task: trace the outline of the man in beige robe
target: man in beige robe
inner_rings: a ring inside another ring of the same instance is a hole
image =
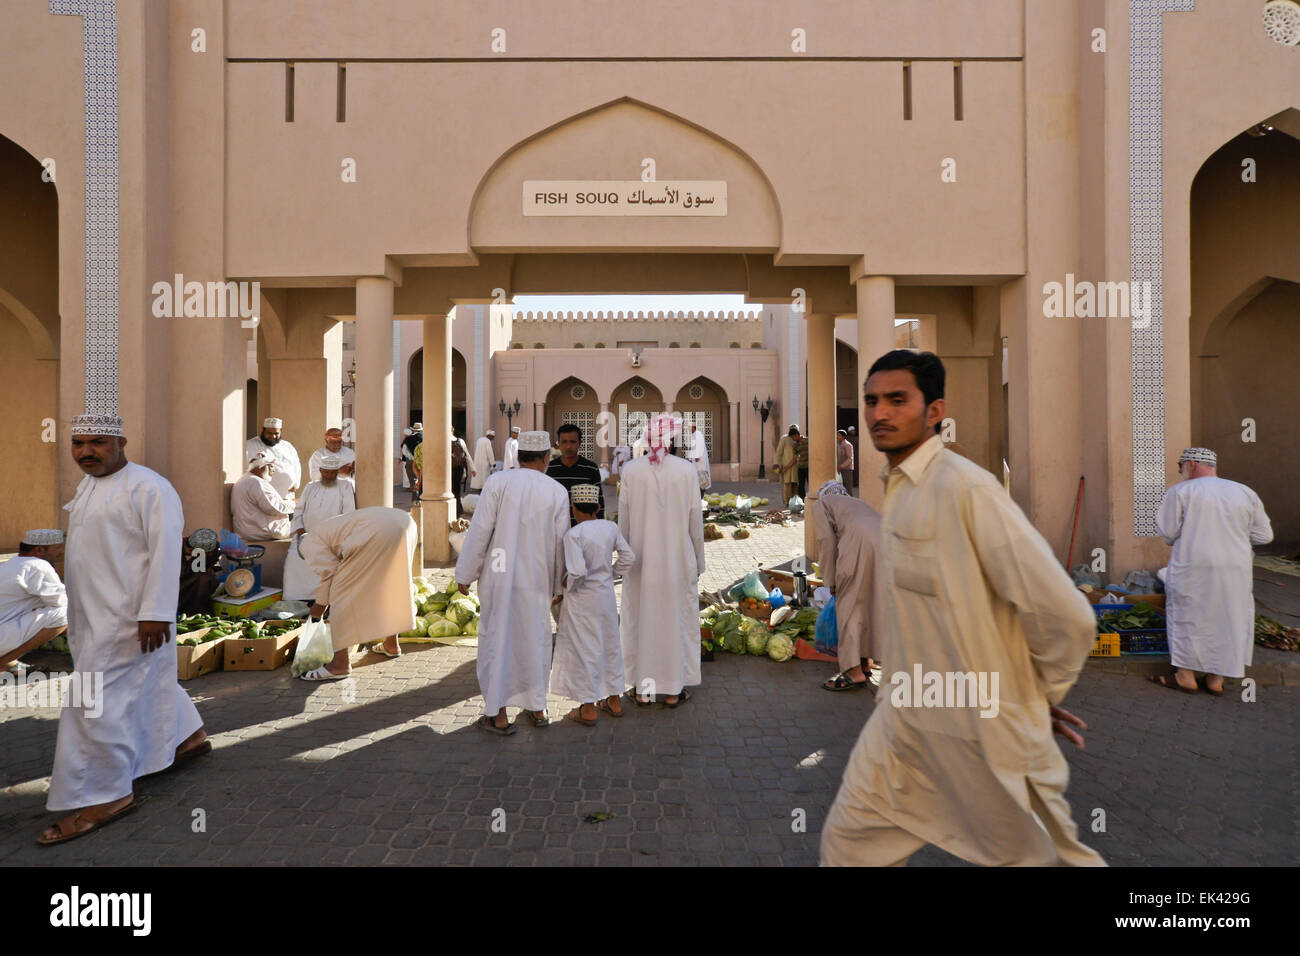
[[[1052,736],[1057,731],[1081,746],[1083,740],[1065,724],[1085,725],[1058,706],[1076,679],[1094,642],[1093,612],[1042,538],[990,473],[944,448],[936,430],[945,415],[943,365],[934,354],[896,350],[875,361],[865,385],[866,418],[875,447],[886,454],[881,570],[886,576],[886,617],[878,653],[887,666],[875,708],[855,746],[822,833],[821,860],[824,865],[901,865],[927,842],[979,865],[1105,865],[1097,853],[1081,843],[1065,797],[1069,768]]]
[[[882,627],[884,599],[884,577],[877,572],[877,556],[880,546],[881,517],[867,502],[850,496],[844,485],[836,481],[828,481],[820,489],[811,511],[819,547],[821,575],[835,598],[840,672],[822,685],[828,691],[845,691],[862,689],[870,684],[866,670],[870,665],[874,640],[878,640]]]
[[[411,570],[417,535],[415,524],[407,512],[387,507],[367,507],[323,521],[302,542],[302,555],[321,580],[310,615],[318,620],[328,607],[335,656],[329,663],[303,675],[303,679],[315,681],[343,679],[350,675],[349,647],[385,637],[381,653],[394,658],[400,654],[396,634],[414,629],[415,611],[411,596]]]

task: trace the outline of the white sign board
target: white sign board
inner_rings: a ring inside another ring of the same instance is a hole
[[[523,216],[655,216],[727,216],[727,181],[665,181],[649,182],[633,181],[524,181],[522,193]]]

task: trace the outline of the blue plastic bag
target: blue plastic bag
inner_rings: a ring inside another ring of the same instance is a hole
[[[833,655],[837,653],[838,643],[838,634],[835,597],[832,596],[817,617],[814,636],[814,646],[817,651]]]

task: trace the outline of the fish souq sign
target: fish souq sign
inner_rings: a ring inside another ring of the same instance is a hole
[[[727,183],[723,181],[634,181],[524,181],[522,190],[523,216],[727,216]]]

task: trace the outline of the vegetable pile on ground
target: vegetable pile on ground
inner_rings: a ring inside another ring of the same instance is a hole
[[[181,615],[177,619],[177,645],[192,646],[225,637],[240,639],[258,639],[276,637],[301,627],[303,622],[298,619],[259,621],[210,615]],[[204,634],[197,633],[208,628]]]
[[[1138,603],[1122,611],[1103,612],[1099,617],[1098,626],[1098,633],[1112,633],[1118,631],[1150,629],[1165,629],[1165,618],[1155,609],[1149,605]]]
[[[710,508],[728,508],[732,509],[765,506],[769,504],[769,499],[758,497],[737,496],[733,492],[725,494],[708,494],[703,497]]]
[[[794,641],[799,638],[812,639],[818,612],[815,608],[802,608],[775,628],[771,628],[763,620],[747,615],[736,609],[715,606],[709,607],[701,616],[701,624],[712,628],[714,647],[731,653],[758,656],[765,655],[773,660],[781,662],[790,660],[794,654]]]
[[[476,594],[461,595],[454,579],[443,590],[437,592],[424,578],[416,577],[412,579],[412,600],[418,610],[414,630],[401,633],[399,637],[407,639],[445,639],[452,640],[462,637],[476,637],[478,633],[479,603]]]
[[[1300,628],[1290,627],[1265,616],[1255,615],[1255,643],[1260,646],[1277,650],[1292,651],[1300,651]]]

